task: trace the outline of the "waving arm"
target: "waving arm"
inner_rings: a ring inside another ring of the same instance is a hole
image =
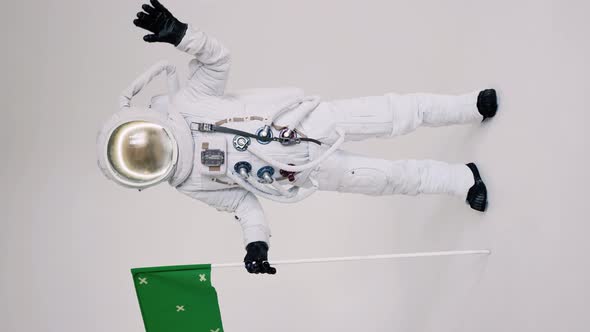
[[[188,88],[190,92],[196,95],[215,96],[223,96],[228,75],[231,63],[230,51],[216,39],[189,25],[184,38],[176,48],[196,57],[190,63],[190,80]]]
[[[143,11],[138,13],[134,21],[135,25],[151,32],[143,38],[146,42],[163,42],[172,44],[178,49],[195,57],[190,63],[190,81],[186,91],[196,96],[222,96],[224,92],[230,66],[230,52],[218,40],[191,26],[178,20],[157,0],[150,0],[151,6],[146,4],[142,6]]]

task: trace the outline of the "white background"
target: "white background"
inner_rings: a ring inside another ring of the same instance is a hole
[[[454,162],[477,161],[489,188],[490,210],[484,215],[472,211],[459,200],[446,197],[369,197],[322,192],[295,206],[262,202],[273,227],[271,258],[280,259],[432,250],[492,248],[491,257],[465,257],[281,267],[277,276],[251,276],[241,269],[218,271],[214,275],[226,331],[587,331],[590,271],[588,267],[588,133],[589,49],[588,1],[426,1],[259,0],[241,1],[169,0],[164,3],[181,20],[192,23],[224,41],[234,54],[229,90],[256,87],[299,86],[326,99],[403,92],[460,93],[483,87],[497,87],[502,100],[498,116],[487,124],[424,130],[395,140],[377,140],[347,145],[347,149],[383,158],[431,158]],[[150,45],[141,40],[143,33],[130,23],[140,7],[140,1],[61,1],[5,1],[0,9],[2,38],[1,134],[2,153],[0,205],[0,331],[66,332],[144,331],[129,271],[130,267],[237,261],[244,256],[239,228],[231,215],[220,213],[163,185],[140,193],[120,188],[104,179],[96,166],[94,145],[97,129],[116,109],[118,94],[143,70],[159,59],[170,59],[184,74],[189,57],[166,45]]]

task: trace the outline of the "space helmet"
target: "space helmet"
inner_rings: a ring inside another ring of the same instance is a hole
[[[177,88],[175,72],[174,68],[166,63],[158,63],[137,79],[133,83],[123,94],[121,98],[121,110],[113,115],[102,127],[97,138],[97,156],[99,168],[107,178],[122,186],[141,190],[165,181],[176,187],[182,183],[191,173],[194,150],[190,128],[184,119],[170,104],[170,98]],[[156,108],[153,101],[151,107],[131,107],[131,99],[156,76],[165,70],[168,75],[170,93],[166,96],[160,96]]]

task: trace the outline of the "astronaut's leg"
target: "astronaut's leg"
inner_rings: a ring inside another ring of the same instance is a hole
[[[495,90],[484,90],[462,95],[410,94],[403,95],[395,94],[334,101],[321,103],[301,124],[301,131],[306,135],[330,143],[337,139],[336,128],[345,130],[347,140],[352,141],[376,137],[390,137],[408,133],[416,129],[420,126],[429,126],[433,127],[482,121],[485,117],[491,117],[490,112],[484,112],[485,106],[495,113],[497,106]]]
[[[318,184],[320,190],[353,193],[360,193],[370,195],[383,195],[402,194],[406,195],[429,194],[446,194],[459,196],[463,201],[467,198],[469,190],[475,185],[474,173],[465,164],[449,164],[444,162],[429,160],[414,160],[392,161],[366,157],[340,150],[325,161],[313,175]]]

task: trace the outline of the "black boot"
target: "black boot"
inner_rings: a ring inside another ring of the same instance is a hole
[[[477,103],[477,107],[479,112],[483,117],[485,121],[485,119],[494,117],[496,113],[498,108],[496,91],[493,89],[487,89],[481,91],[478,96]]]
[[[466,200],[472,209],[483,212],[487,209],[487,190],[486,186],[482,180],[477,167],[474,163],[470,163],[465,166],[469,167],[473,174],[475,182],[475,184],[469,189]]]

